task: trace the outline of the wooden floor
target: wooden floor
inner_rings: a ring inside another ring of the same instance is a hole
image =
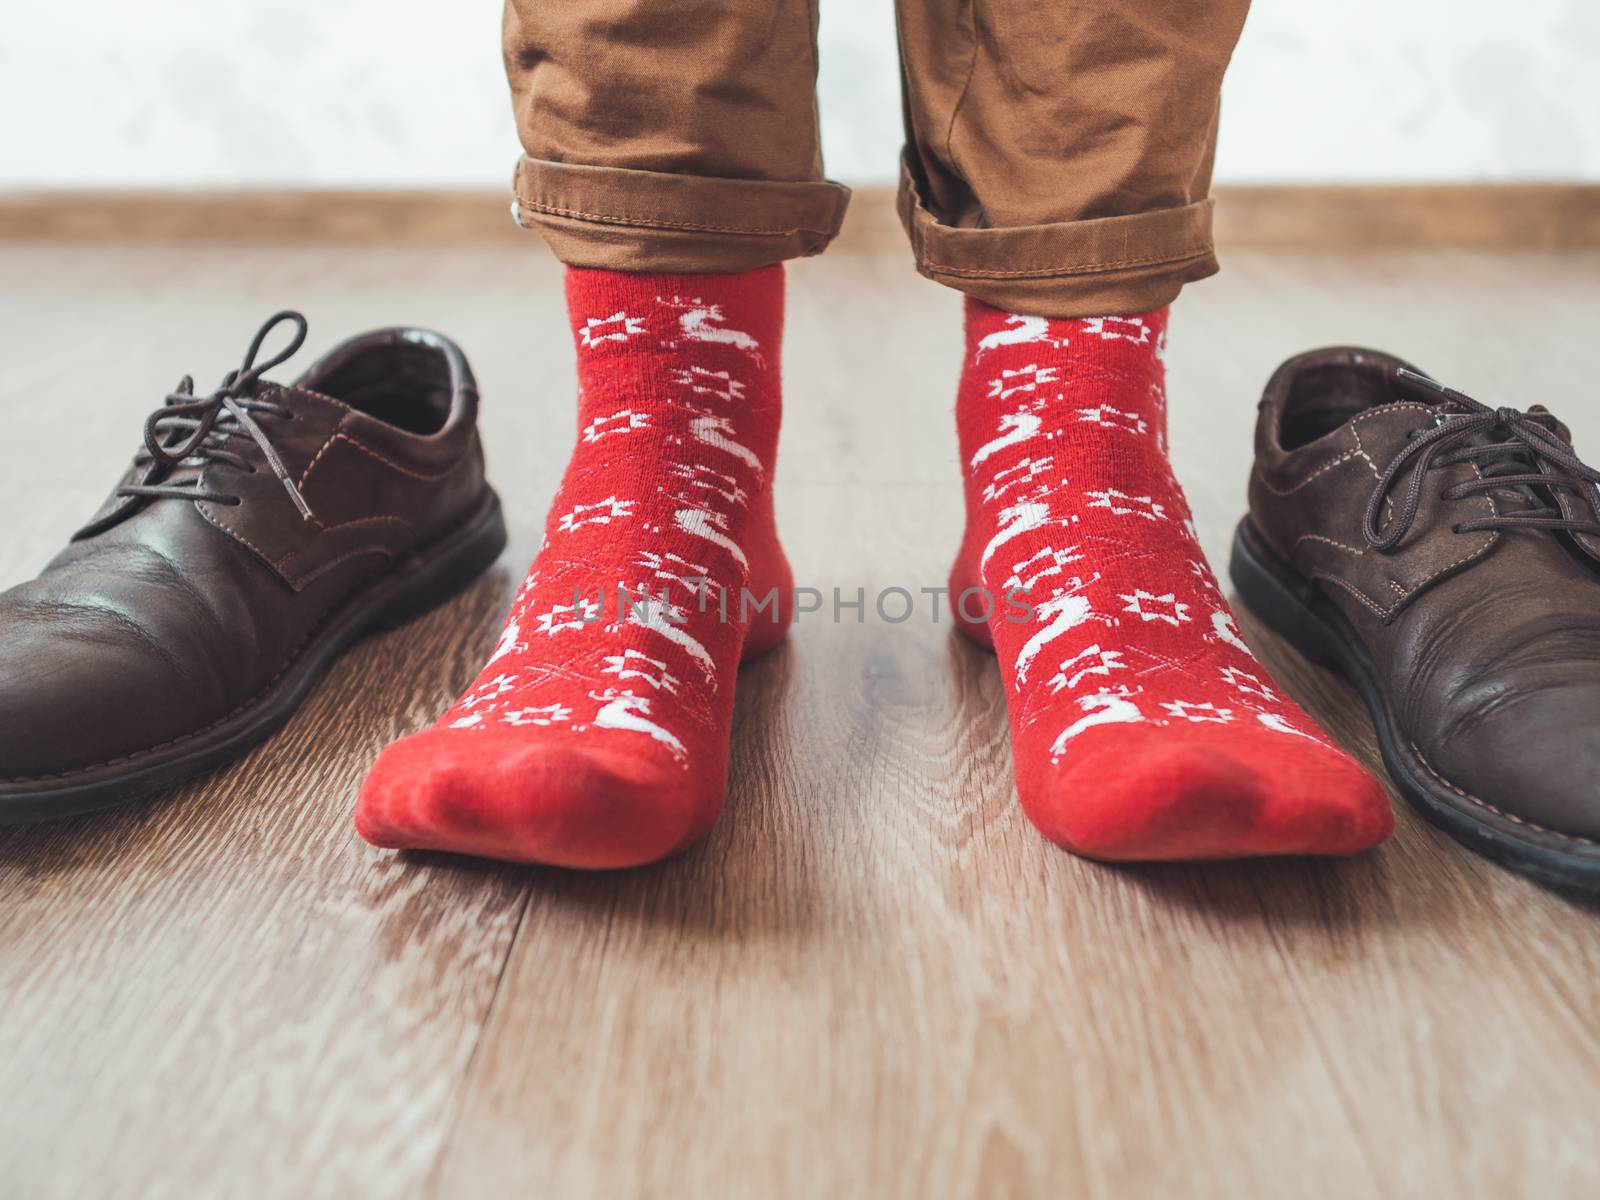
[[[1392,843],[1358,860],[1116,869],[1075,860],[1036,837],[1014,801],[1003,696],[993,661],[929,622],[801,623],[788,645],[741,677],[727,813],[706,845],[655,869],[600,876],[372,851],[350,828],[356,785],[380,746],[432,719],[476,671],[528,556],[571,437],[572,378],[556,268],[531,238],[506,248],[0,245],[1,586],[30,576],[100,500],[135,445],[142,417],[182,372],[218,377],[265,314],[290,304],[308,312],[316,349],[365,326],[430,323],[464,342],[482,378],[492,472],[508,503],[515,541],[502,565],[448,608],[349,654],[286,732],[233,768],[152,806],[0,834],[0,1194],[15,1196],[1167,1197],[1596,1196],[1600,1182],[1600,905],[1508,876],[1404,813]],[[1600,447],[1592,364],[1600,318],[1600,254],[1326,254],[1249,251],[1179,304],[1171,349],[1174,443],[1209,553],[1220,563],[1241,502],[1257,389],[1278,359],[1319,342],[1358,341],[1392,349],[1495,403],[1557,402],[1593,461]],[[914,276],[905,249],[869,214],[831,255],[793,268],[779,517],[801,582],[825,590],[940,585],[961,518],[951,414],[959,345],[957,298]],[[1246,623],[1272,670],[1350,746],[1374,762],[1372,732],[1349,692]]]

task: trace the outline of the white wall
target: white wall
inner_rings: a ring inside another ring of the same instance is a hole
[[[502,186],[516,153],[498,52],[498,0],[6,0],[0,61],[0,186],[329,185]],[[1600,180],[1600,2],[1593,0],[1389,0],[1258,0],[1227,87],[1219,177],[1225,181]],[[825,141],[830,174],[853,183],[888,182],[893,176],[899,109],[890,0],[822,0]]]

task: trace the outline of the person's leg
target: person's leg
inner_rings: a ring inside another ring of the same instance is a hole
[[[569,265],[632,272],[734,273],[821,251],[839,230],[849,191],[822,178],[815,92],[816,4],[769,0],[506,0],[502,48],[524,154],[514,175],[518,221],[541,232],[561,260]]]
[[[1184,284],[1215,272],[1208,191],[1221,79],[1245,15],[1246,0],[900,1],[908,138],[900,206],[922,272],[967,294],[967,355],[956,403],[969,520],[950,581],[954,598],[970,592],[963,632],[997,652],[1007,689],[1019,799],[1044,834],[1081,854],[1123,860],[1356,851],[1387,837],[1393,819],[1382,787],[1279,692],[1246,647],[1197,542],[1187,504],[1167,460],[1164,367],[1167,307]]]
[[[646,862],[685,847],[706,833],[722,807],[736,667],[783,637],[793,584],[775,532],[771,489],[780,414],[783,260],[820,251],[837,229],[848,193],[821,179],[814,102],[814,8],[806,4],[753,5],[746,0],[612,0],[608,3],[509,0],[504,50],[525,151],[516,179],[518,219],[540,230],[564,262],[580,389],[577,445],[548,518],[542,545],[486,669],[437,725],[386,750],[361,790],[356,826],[379,846],[432,848],[582,867],[618,867]]]

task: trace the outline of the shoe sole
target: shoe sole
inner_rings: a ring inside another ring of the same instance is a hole
[[[1390,711],[1371,660],[1348,620],[1317,588],[1276,555],[1247,518],[1240,523],[1234,539],[1229,574],[1236,589],[1251,611],[1306,658],[1343,676],[1361,696],[1375,727],[1384,764],[1400,792],[1425,818],[1465,846],[1513,870],[1548,884],[1600,891],[1600,846],[1518,821],[1438,779],[1397,726]]]
[[[491,490],[478,510],[458,527],[408,558],[380,581],[349,600],[282,672],[271,688],[241,710],[213,726],[158,749],[66,777],[0,785],[0,825],[24,824],[80,815],[141,800],[231,762],[272,736],[288,721],[335,660],[366,635],[401,627],[455,596],[493,564],[507,543],[499,500]]]

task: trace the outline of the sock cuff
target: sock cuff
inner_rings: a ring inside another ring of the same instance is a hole
[[[1074,332],[1114,340],[1123,332],[1136,332],[1141,326],[1164,348],[1170,305],[1139,313],[1115,314],[1074,318],[1059,318],[1008,312],[969,295],[964,297],[964,325],[969,352],[976,351],[985,339],[992,339],[984,349],[1035,342],[1048,344]]]
[[[739,274],[669,274],[620,272],[600,269],[568,267],[565,282],[569,321],[580,362],[648,347],[655,353],[683,351],[715,358],[721,350],[737,352],[758,370],[774,370],[781,359],[784,316],[785,275],[782,263]]]

